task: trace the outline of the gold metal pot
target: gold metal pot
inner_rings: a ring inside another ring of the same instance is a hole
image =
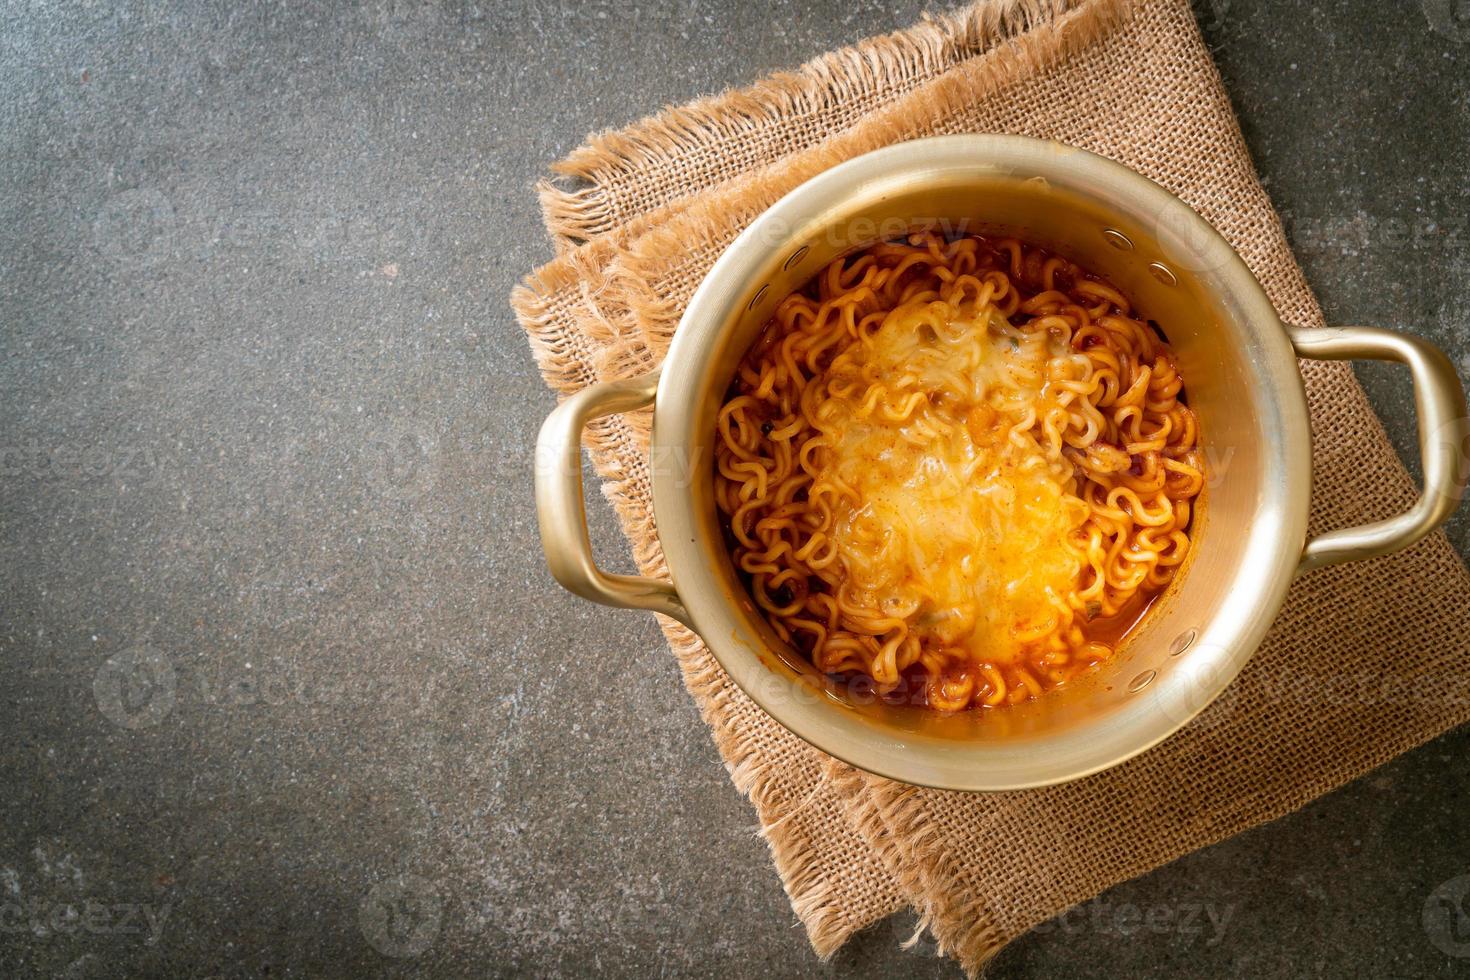
[[[691,300],[661,370],[630,380],[595,385],[566,400],[544,423],[538,448],[537,503],[544,549],[554,576],[571,591],[603,604],[662,612],[696,631],[737,684],[779,723],[819,748],[863,769],[909,783],[959,790],[1017,789],[1065,782],[1118,764],[1164,739],[1217,697],[1255,651],[1297,574],[1324,565],[1388,554],[1420,539],[1455,510],[1469,475],[1464,395],[1443,353],[1415,338],[1364,327],[1306,330],[1282,322],[1242,259],[1210,225],[1161,187],[1120,164],[1066,145],[1010,136],[975,135],[934,138],[897,145],[847,162],[802,185],[757,219],[721,256]],[[1175,351],[1199,423],[1209,482],[1195,519],[1192,558],[1111,661],[1041,699],[1008,709],[949,714],[889,705],[830,682],[777,638],[753,606],[727,552],[713,499],[714,419],[738,362],[779,301],[839,255],[922,226],[1015,235],[1054,249],[1109,280],[1163,328]],[[1392,519],[1306,538],[1311,475],[1311,432],[1298,358],[1394,360],[1410,367],[1415,387],[1425,488],[1414,508]],[[595,566],[586,529],[580,474],[580,430],[589,419],[654,405],[651,470],[655,518],[672,582],[609,574]]]

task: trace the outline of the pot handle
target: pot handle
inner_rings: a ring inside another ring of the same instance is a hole
[[[1403,514],[1370,524],[1327,532],[1307,541],[1297,573],[1333,564],[1390,554],[1417,542],[1445,520],[1458,506],[1470,477],[1470,423],[1466,417],[1466,399],[1453,366],[1441,350],[1420,338],[1371,327],[1307,328],[1287,325],[1288,335],[1299,357],[1328,360],[1371,359],[1400,362],[1409,368],[1413,380],[1424,487],[1415,505]]]
[[[544,553],[550,570],[560,584],[577,595],[608,606],[659,612],[690,626],[689,615],[672,584],[654,579],[603,572],[596,564],[587,527],[581,470],[581,433],[589,420],[645,407],[654,401],[659,374],[657,370],[634,378],[593,384],[565,400],[550,414],[541,428],[537,445],[535,487],[537,513]]]

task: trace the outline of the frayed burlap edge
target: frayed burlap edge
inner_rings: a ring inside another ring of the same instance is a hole
[[[882,91],[886,99],[898,97],[962,61],[1045,26],[1088,0],[997,0],[922,21],[917,25],[819,56],[795,70],[778,73],[749,86],[665,110],[622,129],[595,134],[551,169],[563,180],[584,185],[571,190],[552,180],[537,184],[545,224],[559,252],[617,230],[626,219],[617,192],[649,170],[695,168],[710,175],[746,142],[770,140],[772,129],[786,130],[785,139],[796,153],[821,140],[802,141],[799,121],[832,112],[836,106]],[[672,206],[680,196],[673,190],[640,206],[640,215]]]
[[[751,800],[761,818],[759,832],[772,852],[785,892],[815,951],[823,960],[831,956],[855,932],[870,923],[854,920],[848,908],[836,901],[815,862],[811,840],[793,832],[790,821],[802,804],[792,808],[778,797],[774,781],[777,774],[754,746],[739,737],[720,708],[723,698],[743,695],[732,689],[729,678],[696,634],[674,621],[659,616],[661,626],[683,670],[685,685],[695,699],[703,719],[711,728],[735,788]],[[826,773],[807,796],[815,795],[830,778]],[[770,815],[787,807],[781,816],[771,820]]]

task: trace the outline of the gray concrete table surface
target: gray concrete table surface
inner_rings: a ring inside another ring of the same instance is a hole
[[[0,973],[7,976],[722,975],[958,975],[927,940],[902,952],[912,916],[879,924],[821,965],[798,929],[745,801],[732,789],[651,617],[596,608],[558,590],[541,562],[531,503],[532,436],[552,404],[506,303],[513,284],[548,255],[531,183],[583,136],[917,19],[918,3],[584,3],[373,0],[335,4],[129,3],[6,2],[0,34],[0,389],[5,457],[0,477],[0,711]],[[1470,374],[1470,23],[1453,3],[1212,1],[1197,10],[1258,164],[1330,319],[1407,329],[1438,341]],[[996,961],[993,976],[1465,974],[1470,926],[1434,889],[1470,870],[1465,730],[1445,736],[1292,815],[1113,889],[1081,915],[1019,940]],[[1412,407],[1400,373],[1367,368],[1360,373],[1402,452],[1410,452]],[[628,564],[610,514],[596,507],[593,537],[610,562]],[[1462,512],[1449,531],[1463,555],[1470,529]]]

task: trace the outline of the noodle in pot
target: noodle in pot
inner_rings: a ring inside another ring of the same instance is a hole
[[[1061,257],[1011,239],[923,235],[876,245],[833,262],[803,290],[786,298],[742,362],[717,418],[715,487],[734,561],[775,633],[827,674],[865,679],[890,698],[907,691],[931,708],[1001,707],[1038,696],[1111,656],[1118,642],[1172,577],[1188,552],[1192,504],[1205,483],[1195,423],[1169,346],[1116,289]]]

